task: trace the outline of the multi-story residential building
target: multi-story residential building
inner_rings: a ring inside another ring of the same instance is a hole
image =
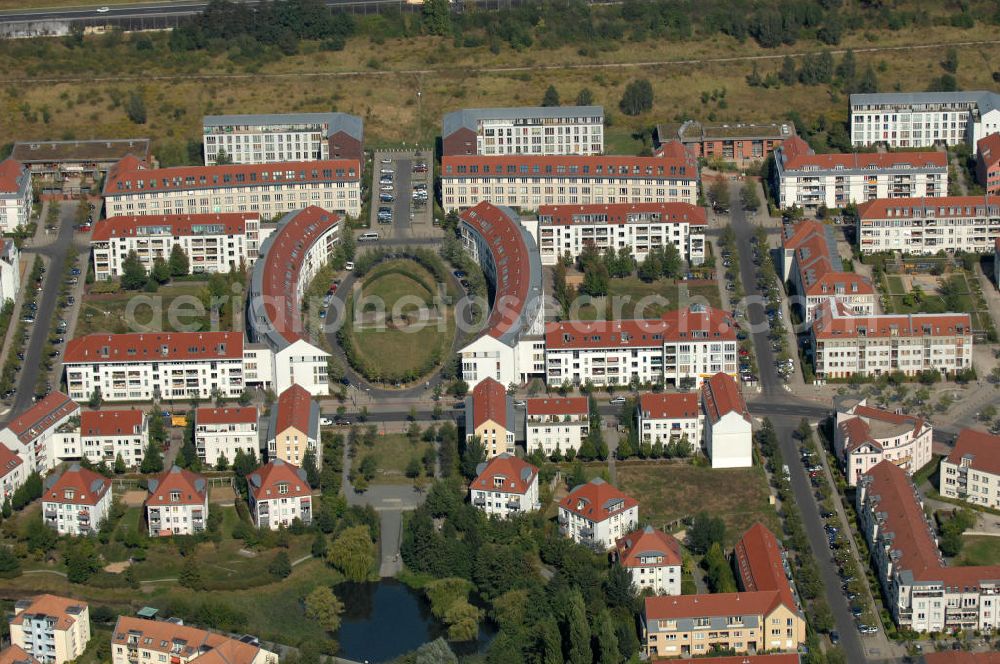
[[[697,204],[698,186],[697,162],[688,157],[574,156],[543,156],[513,155],[509,156],[442,156],[442,202],[445,211],[461,210],[485,201],[498,205],[535,210],[544,205],[608,204],[681,202]]]
[[[540,506],[538,491],[538,468],[510,454],[502,453],[477,466],[477,476],[470,485],[470,500],[473,506],[489,515],[493,515],[503,519],[513,515],[539,510]]]
[[[16,301],[21,286],[20,255],[17,245],[13,239],[5,238],[0,240],[0,306],[7,300]]]
[[[875,465],[884,460],[888,460],[904,469],[909,476],[932,460],[933,428],[922,417],[893,412],[868,406],[865,399],[859,401],[845,401],[838,405],[834,433],[834,449],[843,468],[849,485],[853,486]]]
[[[140,662],[169,662],[173,664],[279,664],[278,654],[263,649],[255,638],[247,636],[236,639],[220,634],[184,625],[180,619],[152,620],[120,615],[111,635],[111,664],[136,664]]]
[[[974,505],[983,506],[992,509],[1000,509],[1000,437],[971,429],[963,429],[956,440],[953,449],[946,458],[942,460],[939,475],[939,491],[942,495],[963,500]]]
[[[634,204],[544,205],[539,208],[538,242],[542,265],[554,265],[566,255],[577,258],[586,247],[592,247],[603,253],[609,249],[617,252],[626,247],[637,261],[643,261],[652,250],[671,244],[675,246],[679,254],[692,265],[700,265],[705,259],[705,232],[707,221],[705,209],[686,203],[634,203]]]
[[[194,421],[194,441],[198,456],[203,465],[210,466],[217,465],[222,458],[230,466],[235,462],[238,450],[258,457],[260,449],[258,426],[258,412],[255,406],[248,407],[200,408],[195,410]]]
[[[95,223],[90,243],[96,280],[109,280],[117,278],[123,273],[123,262],[133,250],[148,272],[157,258],[168,261],[175,246],[179,246],[188,257],[190,273],[227,273],[248,267],[256,257],[259,229],[259,212],[218,214],[121,216],[99,220]]]
[[[790,123],[773,123],[759,124],[745,123],[708,125],[694,120],[688,120],[680,124],[657,124],[655,139],[658,146],[677,140],[694,158],[717,159],[734,163],[740,167],[745,167],[757,162],[762,162],[775,148],[796,135],[794,125]]]
[[[84,653],[91,637],[91,629],[88,604],[79,600],[48,594],[43,594],[34,597],[18,600],[14,607],[15,614],[10,623],[11,643],[42,664],[60,664],[77,659]]]
[[[445,114],[442,125],[442,155],[505,155],[514,154],[537,155],[596,155],[604,152],[604,109],[600,106],[556,106],[550,107],[482,108],[465,109]]]
[[[313,516],[312,503],[312,491],[307,481],[305,471],[280,459],[274,459],[258,469],[248,476],[249,506],[254,525],[258,528],[276,530],[283,526],[288,528],[297,518],[305,525],[310,524]]]
[[[0,431],[0,442],[21,458],[25,465],[25,476],[36,471],[43,474],[54,468],[62,457],[60,447],[61,429],[74,418],[80,416],[80,406],[68,396],[58,391],[54,391],[9,422],[5,428]]]
[[[947,196],[948,190],[948,172],[947,153],[940,151],[883,153],[816,154],[804,139],[793,137],[783,143],[775,152],[775,183],[780,207],[785,208],[796,206],[811,210],[823,206],[827,208],[839,208],[876,199]]]
[[[333,159],[363,159],[363,121],[361,117],[337,112],[322,113],[260,114],[203,116],[203,148],[205,165],[214,165],[222,155],[231,163],[244,164],[259,164],[281,162],[319,161]]]
[[[880,581],[886,605],[898,627],[919,632],[941,632],[955,630],[993,632],[1000,626],[1000,566],[979,566],[949,567],[943,562],[932,527],[928,522],[915,487],[902,468],[889,461],[883,461],[872,468],[857,485],[856,500],[859,528],[867,540],[873,566]]]
[[[534,238],[517,219],[514,211],[484,202],[460,213],[459,230],[464,248],[474,262],[480,265],[494,295],[489,316],[481,335],[461,349],[463,378],[472,388],[488,376],[506,385],[525,382],[531,375],[544,373],[544,340],[542,336],[544,322],[542,269]]]
[[[748,529],[734,547],[734,564],[741,590],[748,592],[773,591],[783,594],[785,603],[789,606],[800,606],[791,583],[791,572],[786,555],[775,535],[766,527],[758,522]]]
[[[851,144],[858,146],[884,144],[891,148],[904,148],[930,146],[935,144],[956,145],[965,142],[975,149],[977,142],[986,135],[1000,131],[1000,95],[994,92],[976,91],[959,91],[955,92],[881,93],[850,95]]]
[[[737,372],[737,344],[735,323],[726,312],[702,305],[693,305],[686,309],[667,312],[660,319],[607,321],[566,321],[548,324],[545,336],[546,379],[548,384],[557,386],[564,383],[581,385],[590,380],[594,385],[627,384],[634,380],[644,384],[663,382],[681,386],[698,387],[705,378],[721,371],[735,376]]]
[[[713,468],[752,467],[752,419],[738,384],[732,376],[726,373],[719,372],[705,380],[702,385],[702,403],[705,413],[704,437],[705,441],[704,450],[711,460]]]
[[[271,380],[275,391],[281,393],[293,384],[299,384],[313,395],[326,395],[329,389],[327,369],[329,354],[310,341],[301,319],[302,301],[306,289],[320,270],[329,264],[340,238],[341,217],[318,207],[312,206],[284,215],[276,230],[263,242],[252,272],[248,300],[248,336],[251,342],[262,343],[271,353]],[[312,303],[311,311],[320,311],[319,303]]]
[[[693,451],[702,451],[703,435],[703,415],[698,394],[694,392],[684,393],[644,393],[640,395],[637,410],[637,420],[641,442],[668,444],[686,438]]]
[[[177,167],[153,169],[136,157],[126,156],[107,173],[103,195],[108,216],[237,213],[257,212],[267,219],[313,205],[355,216],[360,215],[361,203],[360,187],[361,165],[357,159],[287,162],[258,165],[231,164],[214,166]]]
[[[22,648],[16,645],[11,645],[6,648],[0,650],[0,664],[40,664],[40,662],[29,654]]]
[[[785,225],[782,237],[782,280],[792,284],[795,296],[791,300],[791,304],[799,309],[804,322],[809,323],[814,319],[816,310],[822,303],[832,299],[856,314],[874,314],[876,294],[870,279],[859,274],[845,271],[838,250],[832,228],[816,221],[806,220],[793,225]]]
[[[599,478],[595,478],[588,483],[573,488],[566,497],[561,500],[558,506],[558,520],[560,533],[578,543],[588,545],[599,551],[605,551],[613,547],[618,539],[635,530],[638,524],[638,501]]]
[[[617,561],[630,573],[633,586],[639,593],[648,590],[657,595],[680,595],[683,563],[680,545],[674,537],[648,525],[618,538],[615,544]]]
[[[817,318],[812,324],[810,340],[816,378],[847,378],[854,374],[872,376],[900,372],[911,376],[926,370],[937,370],[946,375],[972,367],[973,341],[970,315],[965,313],[855,316],[840,306],[826,302],[817,312]]]
[[[871,201],[858,207],[857,234],[861,254],[891,251],[920,255],[930,255],[942,251],[958,251],[984,253],[993,252],[996,240],[1000,237],[1000,203],[988,196],[951,196],[934,199],[903,199]]]
[[[151,141],[147,138],[73,140],[65,141],[28,141],[15,143],[10,156],[28,167],[32,175],[57,184],[65,178],[78,178],[97,179],[125,157],[131,155],[148,163],[152,157],[150,149]]]
[[[473,389],[470,396],[465,398],[465,433],[467,441],[477,436],[483,446],[488,459],[503,453],[513,455],[515,450],[515,430],[516,422],[512,397],[508,395],[505,387],[493,378],[487,378],[478,383]]]
[[[11,158],[0,161],[0,232],[9,233],[22,226],[26,226],[29,222],[32,209],[33,195],[30,171],[21,163]]]
[[[308,452],[312,452],[317,469],[322,463],[322,447],[320,437],[320,410],[319,405],[304,387],[294,384],[279,395],[277,402],[270,415],[266,439],[269,460],[280,459],[296,466],[302,466]]]
[[[697,664],[802,664],[803,660],[798,653],[774,653],[772,654],[750,654],[734,656],[700,657],[697,660]],[[661,662],[668,658],[655,660]]]
[[[20,457],[5,445],[0,444],[0,504],[12,497],[13,493],[23,485],[29,473],[26,465]]]
[[[244,339],[239,332],[154,333],[94,334],[74,338],[67,342],[64,360],[66,383],[72,399],[89,399],[96,389],[106,401],[143,401],[179,399],[210,399],[216,391],[229,399],[237,398],[244,390],[243,367]]]
[[[139,409],[119,410],[83,411],[80,416],[80,456],[96,464],[106,462],[110,468],[120,456],[128,468],[138,468],[142,461],[148,442],[148,424],[145,412]]]
[[[96,533],[107,516],[112,504],[111,480],[92,471],[73,464],[61,474],[46,480],[46,487],[42,497],[42,511],[44,523],[62,535],[78,536]]]
[[[199,534],[205,530],[208,516],[208,489],[205,477],[186,469],[182,469],[175,465],[157,478],[148,481],[148,496],[145,502],[145,507],[149,533],[150,537]]]
[[[525,405],[525,417],[526,425],[525,446],[528,453],[540,449],[547,456],[553,456],[558,450],[562,455],[571,450],[578,451],[589,432],[589,406],[587,397],[539,397],[527,399]]]
[[[979,140],[977,144],[977,166],[976,171],[978,183],[985,188],[987,195],[993,195],[1000,194],[1000,133],[993,133]]]

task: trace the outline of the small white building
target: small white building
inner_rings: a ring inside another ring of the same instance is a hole
[[[909,476],[932,460],[933,428],[921,417],[888,411],[868,406],[865,399],[858,402],[845,402],[838,406],[834,434],[834,449],[843,468],[850,486],[855,486],[864,474],[881,461],[888,460],[904,469]]]
[[[195,445],[199,459],[208,466],[215,466],[221,457],[225,458],[227,465],[232,465],[235,461],[237,452],[241,450],[259,456],[260,444],[258,429],[258,412],[255,407],[199,408],[195,410]]]
[[[512,515],[538,510],[540,506],[538,491],[538,468],[514,456],[504,453],[477,466],[477,476],[470,485],[470,498],[472,505],[488,514],[504,519]]]
[[[982,506],[992,509],[1000,509],[1000,437],[971,429],[962,429],[950,454],[942,461],[939,474],[939,492],[944,496],[963,500],[973,505]]]
[[[92,471],[74,464],[59,476],[47,478],[42,500],[42,510],[44,523],[62,535],[78,536],[95,534],[109,513],[112,502],[111,480]]]
[[[638,502],[598,477],[587,483],[576,487],[559,503],[558,518],[560,533],[578,543],[589,546],[599,551],[606,551],[614,546],[617,540],[635,529],[638,523]]]
[[[547,155],[596,155],[604,152],[604,109],[600,106],[548,106],[544,107],[472,108],[450,112],[444,115],[442,123],[442,150],[444,155],[518,155],[522,154]]]
[[[753,463],[752,446],[752,419],[736,381],[727,374],[720,372],[707,379],[702,386],[703,407],[706,415],[705,432],[705,449],[711,460],[713,468],[751,467]]]
[[[19,251],[13,239],[2,239],[0,243],[0,307],[7,300],[15,301],[20,290],[21,278]]]
[[[203,116],[203,148],[205,165],[214,165],[222,153],[235,164],[253,164],[323,160],[335,158],[363,159],[363,121],[361,117],[337,112],[318,113],[254,114]]]
[[[648,590],[657,595],[681,595],[681,587],[683,562],[680,545],[674,537],[648,525],[643,528],[632,532],[617,540],[616,551],[618,561],[631,575],[633,585],[639,593]]]
[[[0,232],[9,233],[29,223],[32,209],[33,197],[30,171],[21,163],[11,158],[0,161]]]
[[[88,604],[77,599],[44,594],[16,601],[14,609],[15,614],[10,623],[11,644],[20,648],[35,661],[41,664],[60,664],[78,659],[84,653],[91,637],[91,629]]]
[[[693,451],[701,450],[703,441],[703,416],[699,401],[699,395],[695,392],[688,393],[645,393],[640,395],[637,411],[637,420],[641,442],[669,444],[686,437]]]
[[[61,459],[63,447],[61,429],[73,418],[80,415],[80,407],[68,396],[58,391],[54,391],[12,420],[0,432],[0,442],[21,458],[26,467],[24,471],[26,475],[36,471],[43,474],[54,468]],[[74,433],[71,438],[78,441],[78,434]]]
[[[578,451],[589,432],[589,406],[587,397],[552,398],[548,397],[528,398],[525,403],[526,421],[525,447],[529,453],[539,448],[547,456],[551,456],[558,450],[564,454],[570,450]]]
[[[13,493],[23,485],[29,473],[22,459],[5,445],[0,444],[0,504],[12,497]]]
[[[128,468],[136,468],[141,464],[148,442],[148,424],[145,412],[137,409],[118,410],[85,411],[80,414],[80,446],[81,456],[96,464],[104,462],[112,466],[119,454]]]
[[[305,471],[280,459],[275,459],[261,467],[248,476],[249,506],[254,525],[258,528],[276,530],[283,526],[288,527],[298,518],[305,525],[310,524],[313,516],[312,503],[312,491],[307,481]]]
[[[205,477],[175,465],[156,479],[149,480],[148,487],[149,494],[145,503],[148,528],[150,537],[197,534],[205,530],[208,516],[208,489]]]

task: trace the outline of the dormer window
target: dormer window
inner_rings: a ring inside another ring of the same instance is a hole
[[[67,500],[73,500],[75,496],[75,491],[72,489],[66,489],[64,492],[64,498]]]
[[[501,476],[497,476],[493,478],[494,483],[494,487],[502,487],[504,484],[504,478]]]
[[[181,495],[179,491],[172,491],[170,494],[170,501],[173,502],[179,502],[180,500]]]
[[[288,494],[289,490],[289,484],[286,482],[279,482],[278,485],[278,494]]]

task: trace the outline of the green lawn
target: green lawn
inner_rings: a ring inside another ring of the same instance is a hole
[[[703,303],[716,308],[721,307],[721,297],[717,283],[688,282],[662,279],[652,282],[645,282],[634,276],[612,279],[609,283],[608,296],[604,298],[596,298],[593,302],[572,307],[568,317],[575,320],[609,319],[617,320],[641,318],[657,318],[665,312],[675,310],[692,303]]]
[[[370,449],[362,446],[359,450],[359,458],[374,452],[377,463],[377,473],[373,483],[409,483],[413,480],[405,476],[406,467],[412,458],[422,459],[423,454],[430,445],[419,440],[413,445],[405,434],[388,434],[377,436],[374,447]]]
[[[198,281],[185,281],[163,285],[156,293],[122,292],[107,294],[88,294],[84,296],[74,335],[79,336],[99,332],[118,333],[156,331],[199,331],[211,329],[211,319],[199,297],[207,283]],[[221,330],[232,329],[232,306],[226,306],[217,327]]]
[[[963,536],[964,543],[962,551],[952,564],[959,566],[981,566],[1000,565],[1000,538],[985,536],[970,536]]]
[[[434,293],[434,278],[424,267],[412,260],[399,260],[382,264],[365,277],[362,293],[365,298],[376,297],[382,300],[387,311],[391,311],[401,297],[417,298],[425,305],[431,305]]]

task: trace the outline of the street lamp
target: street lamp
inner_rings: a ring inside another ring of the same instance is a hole
[[[418,103],[418,123],[417,142],[418,146],[422,141],[422,92],[419,88],[417,91]]]

